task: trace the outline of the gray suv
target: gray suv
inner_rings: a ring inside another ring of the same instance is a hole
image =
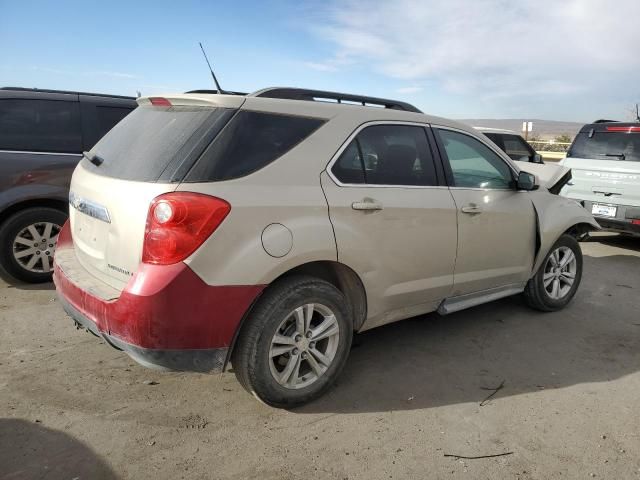
[[[5,87],[0,89],[0,268],[14,278],[28,282],[50,281],[53,266],[52,262],[57,236],[67,217],[68,207],[68,191],[72,172],[82,156],[82,152],[88,150],[117,123],[137,106],[133,97],[62,91]]]

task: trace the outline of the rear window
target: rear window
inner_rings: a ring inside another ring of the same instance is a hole
[[[0,149],[7,150],[43,152],[78,153],[82,152],[82,141],[79,106],[78,102],[55,100],[3,99],[0,103]]]
[[[245,176],[266,166],[287,152],[310,135],[323,124],[324,120],[313,118],[249,111],[240,111],[233,118],[206,151],[184,180],[191,182],[222,181]]]
[[[99,174],[116,178],[137,181],[180,181],[178,174],[183,166],[194,160],[233,114],[233,110],[207,107],[178,106],[170,107],[145,106],[137,108],[123,119],[91,149],[91,154],[96,156],[103,162],[97,166],[85,158],[82,164],[88,169]]]
[[[98,105],[96,108],[96,113],[98,125],[98,138],[102,137],[133,110],[133,108],[121,107],[116,107],[102,106]]]
[[[590,138],[588,131],[577,135],[566,157],[619,161],[631,161],[640,162],[640,133],[606,132],[594,132]]]

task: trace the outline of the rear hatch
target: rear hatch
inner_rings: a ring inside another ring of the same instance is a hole
[[[580,200],[615,205],[640,206],[640,125],[613,124],[597,124],[583,128],[576,137],[562,164],[572,170],[572,180],[563,190],[563,195]]]
[[[138,99],[140,106],[117,125],[85,155],[73,174],[70,196],[70,223],[77,259],[89,273],[120,292],[136,271],[141,260],[147,214],[152,200],[160,194],[174,191],[202,152],[243,103],[245,97],[214,95],[179,95],[170,97]]]

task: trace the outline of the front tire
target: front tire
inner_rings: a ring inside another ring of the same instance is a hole
[[[563,234],[551,248],[536,274],[530,279],[525,288],[524,293],[525,300],[530,307],[545,312],[557,311],[565,307],[573,298],[581,281],[583,262],[582,252],[577,240],[568,234]]]
[[[56,209],[45,207],[34,207],[25,209],[16,213],[7,219],[0,227],[0,265],[4,271],[15,279],[30,283],[50,282],[53,270],[53,260],[58,234],[67,218],[65,213]]]
[[[352,341],[353,327],[350,311],[347,307],[344,295],[330,283],[312,277],[296,276],[284,280],[268,288],[252,311],[241,331],[231,359],[236,376],[243,387],[266,404],[276,407],[289,408],[307,403],[319,397],[333,384],[345,365]]]

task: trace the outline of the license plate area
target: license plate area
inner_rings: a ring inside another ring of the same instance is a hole
[[[109,224],[88,216],[80,212],[74,212],[74,226],[73,233],[74,241],[80,249],[94,259],[103,259],[105,255],[106,242],[109,234]]]
[[[595,203],[592,206],[591,214],[604,217],[615,217],[617,213],[617,206],[607,205]]]

